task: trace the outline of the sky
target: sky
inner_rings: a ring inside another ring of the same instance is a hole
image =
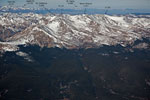
[[[92,4],[87,6],[86,8],[92,8],[101,9],[105,9],[106,7],[110,7],[110,9],[150,9],[150,0],[73,0],[76,1],[72,4],[68,4],[66,1],[68,0],[33,0],[34,1],[33,4],[27,4],[26,5],[26,1],[32,1],[32,0],[0,0],[0,6],[4,6],[8,5],[8,2],[13,2],[15,1],[14,5],[11,5],[15,7],[16,6],[22,7],[25,3],[25,7],[30,7],[39,8],[40,6],[39,7],[39,2],[41,2],[48,3],[43,6],[46,8],[61,8],[63,4],[64,5],[63,9],[67,8],[71,8],[76,9],[85,8],[79,3],[84,3],[84,7],[85,5],[85,3],[92,3]]]

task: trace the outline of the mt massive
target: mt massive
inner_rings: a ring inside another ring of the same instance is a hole
[[[114,16],[108,15],[88,15],[84,14],[82,15],[54,14],[56,15],[48,14],[44,15],[40,14],[28,13],[22,13],[18,14],[14,13],[4,13],[0,15],[0,51],[4,52],[5,51],[15,51],[19,49],[18,45],[38,45],[41,47],[55,47],[71,49],[86,48],[91,48],[98,47],[104,45],[108,45],[112,46],[114,45],[129,46],[136,48],[146,48],[150,46],[150,44],[148,43],[142,42],[142,44],[140,44],[134,45],[135,41],[139,40],[141,41],[144,39],[149,39],[150,37],[150,16],[148,15],[112,15]]]

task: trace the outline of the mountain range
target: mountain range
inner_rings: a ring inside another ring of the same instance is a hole
[[[55,47],[71,49],[88,48],[92,48],[99,47],[105,45],[113,46],[118,45],[120,45],[124,47],[130,46],[133,48],[149,48],[150,46],[150,42],[146,42],[148,43],[142,42],[142,44],[134,45],[135,42],[139,40],[141,41],[144,39],[149,39],[150,37],[150,15],[111,15],[97,14],[93,15],[83,14],[79,15],[59,14],[47,14],[23,13],[2,13],[0,16],[0,51],[4,52],[7,51],[15,51],[19,49],[18,45],[37,45],[41,47]]]

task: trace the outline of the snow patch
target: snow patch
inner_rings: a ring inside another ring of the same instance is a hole
[[[27,53],[19,51],[20,52],[16,52],[16,55],[23,57],[24,59],[30,62],[34,61],[31,59],[31,58]]]
[[[52,29],[56,34],[58,32],[59,26],[60,23],[57,21],[53,21],[47,25],[50,29]]]

